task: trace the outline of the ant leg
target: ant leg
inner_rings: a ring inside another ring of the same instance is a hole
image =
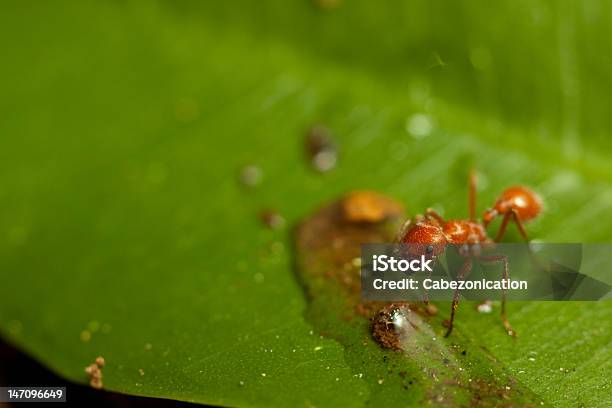
[[[423,288],[423,302],[425,306],[425,311],[430,315],[436,315],[438,311],[438,309],[436,306],[429,303],[428,290],[425,288]],[[432,275],[432,271],[431,270],[427,272],[427,274],[428,279],[430,279]],[[436,260],[434,257],[434,268],[435,266]]]
[[[528,237],[525,229],[522,222],[518,216],[518,215],[517,211],[513,209],[512,214],[513,220],[517,227],[521,235],[525,241],[528,241]]]
[[[503,265],[502,279],[507,280],[509,279],[509,271],[508,260],[507,256],[503,255],[493,255],[489,256],[482,256],[478,257],[479,260],[487,262],[501,262]],[[506,290],[503,290],[502,293],[501,316],[504,327],[509,335],[516,336],[516,331],[512,327],[509,322],[507,318],[506,311]]]
[[[429,304],[428,291],[426,288],[423,288],[423,301],[427,309],[428,306],[429,308]],[[428,278],[431,278],[431,271],[428,271]]]
[[[451,333],[453,329],[453,326],[456,309],[457,309],[459,300],[459,289],[456,289],[454,293],[453,298],[451,310],[451,314],[447,331],[444,337],[448,337]],[[464,262],[457,276],[457,280],[463,280],[465,274],[471,270],[472,266],[472,261],[469,256]]]
[[[511,218],[516,225],[521,235],[525,241],[528,241],[528,237],[525,229],[520,219],[516,210],[513,209],[505,214],[501,224],[497,235],[494,242],[499,242],[504,235],[508,224]]]
[[[502,238],[505,233],[510,217],[510,213],[506,213],[503,219],[501,224],[497,235],[495,239],[495,242],[500,242]]]
[[[476,214],[476,201],[477,179],[476,173],[473,169],[469,176],[469,191],[468,202],[469,218],[471,221],[475,220]]]
[[[430,208],[429,207],[426,211],[425,216],[427,218],[432,218],[439,222],[440,224],[444,224],[445,222],[443,218],[434,210]]]

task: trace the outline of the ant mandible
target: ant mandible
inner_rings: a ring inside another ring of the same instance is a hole
[[[411,252],[418,251],[412,255],[420,255],[437,256],[443,252],[446,244],[462,244],[466,255],[471,255],[480,261],[503,263],[502,279],[508,279],[508,258],[504,255],[495,255],[481,256],[479,250],[480,244],[486,244],[501,241],[506,231],[507,224],[511,221],[515,223],[522,237],[527,241],[527,234],[522,223],[533,219],[540,214],[542,207],[542,201],[536,193],[523,186],[515,186],[504,190],[493,206],[485,211],[483,215],[483,223],[476,219],[476,174],[472,171],[469,178],[469,194],[468,198],[469,212],[469,219],[445,220],[436,212],[432,209],[427,209],[424,215],[417,215],[413,220],[409,220],[401,230],[398,241],[402,244],[418,244],[411,246]],[[516,335],[506,316],[506,294],[504,290],[502,297],[501,312],[502,322],[508,334],[512,336]],[[451,314],[445,338],[449,336],[453,329],[454,318],[459,299],[459,291],[455,290],[452,301]],[[486,229],[492,220],[498,217],[504,217],[494,241],[486,234]],[[457,275],[457,280],[462,280],[472,267],[471,257],[467,256]],[[427,305],[428,301],[426,296],[424,300]]]

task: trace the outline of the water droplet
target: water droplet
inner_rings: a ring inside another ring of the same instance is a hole
[[[100,328],[100,324],[98,321],[94,320],[93,320],[88,323],[88,327],[89,331],[93,332],[97,332]]]
[[[257,283],[262,283],[264,280],[264,275],[261,273],[259,272],[254,275],[254,281]]]
[[[242,170],[240,176],[240,180],[243,185],[249,187],[254,187],[260,184],[263,178],[263,173],[261,169],[257,166],[253,165],[246,165]]]
[[[430,116],[426,114],[419,113],[413,115],[407,119],[406,124],[406,130],[413,138],[417,139],[421,139],[427,137],[432,132],[433,128],[433,122]]]
[[[477,305],[477,311],[480,313],[491,313],[493,308],[492,303],[490,300],[485,300]]]
[[[334,168],[337,162],[337,148],[334,142],[330,131],[326,127],[318,125],[320,126],[314,126],[309,132],[306,139],[306,151],[309,157],[312,167],[319,172],[327,172]]]
[[[144,346],[144,350],[148,351],[152,350],[153,347],[151,343],[146,343]]]
[[[283,216],[277,212],[273,210],[268,209],[260,212],[260,219],[264,225],[273,230],[280,229],[284,227],[286,222]]]
[[[314,155],[312,161],[314,168],[321,172],[325,172],[329,171],[335,167],[337,159],[337,155],[334,151],[324,150]]]
[[[91,339],[91,332],[87,330],[83,330],[80,334],[80,337],[81,341],[85,342],[89,342]]]

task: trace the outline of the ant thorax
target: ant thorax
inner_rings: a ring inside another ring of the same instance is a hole
[[[434,245],[443,244],[467,244],[488,243],[492,241],[488,236],[482,224],[475,221],[465,220],[450,220],[440,224],[437,220],[422,220],[414,223],[409,221],[404,227],[399,238],[399,242],[407,244],[430,244]]]
[[[465,220],[449,220],[443,224],[443,231],[449,243],[456,244],[465,244],[472,245],[482,243],[489,243],[492,241],[488,236],[482,224],[475,221]]]

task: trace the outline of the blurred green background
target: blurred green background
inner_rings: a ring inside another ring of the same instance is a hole
[[[611,234],[612,178],[609,101],[612,84],[612,4],[605,1],[560,2],[552,1],[302,1],[212,2],[190,1],[4,1],[0,7],[0,278],[0,334],[71,381],[88,382],[83,370],[99,354],[106,356],[104,387],[126,393],[225,405],[260,406],[276,405],[363,406],[375,401],[375,380],[356,376],[340,342],[310,334],[313,327],[303,318],[307,303],[293,271],[291,228],[320,205],[352,189],[375,189],[402,200],[411,216],[431,205],[449,218],[466,215],[466,174],[473,165],[480,172],[479,211],[490,205],[505,186],[518,183],[530,185],[544,196],[546,207],[542,217],[528,227],[532,238],[553,242],[608,242]],[[523,335],[516,344],[502,335],[496,316],[480,317],[466,306],[457,327],[461,341],[474,349],[487,348],[523,385],[554,406],[605,406],[610,403],[612,318],[610,303],[532,304],[511,304],[514,327]],[[305,134],[317,123],[329,127],[339,151],[337,167],[322,175],[312,170],[304,151]],[[286,218],[288,228],[272,231],[262,226],[258,213],[270,207]],[[261,184],[249,189],[238,181],[245,165],[256,165],[262,172]],[[382,400],[397,404],[405,397],[389,387]],[[513,228],[508,240],[519,238]]]

